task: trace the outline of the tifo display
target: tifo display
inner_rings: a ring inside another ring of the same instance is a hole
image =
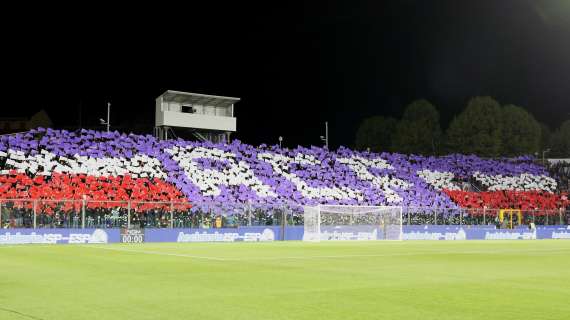
[[[248,208],[268,210],[288,205],[295,214],[302,215],[304,205],[354,205],[389,206],[450,209],[467,208],[541,210],[558,210],[570,205],[567,195],[558,192],[556,178],[550,176],[544,167],[534,163],[528,158],[493,160],[458,154],[439,157],[429,157],[388,153],[359,152],[342,147],[335,152],[319,147],[299,147],[291,149],[264,145],[256,147],[235,141],[230,144],[203,143],[180,140],[160,141],[151,136],[82,130],[74,132],[39,128],[28,132],[0,137],[0,199],[87,200],[94,207],[125,207],[128,201],[161,202],[160,206],[166,208],[164,203],[171,202],[188,204],[176,209],[193,212],[209,210],[213,208],[230,215],[243,209],[246,204]],[[77,204],[63,205],[44,205],[41,209],[50,214],[58,210],[77,210]]]

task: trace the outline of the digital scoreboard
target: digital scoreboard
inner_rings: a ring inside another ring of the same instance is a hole
[[[123,228],[122,230],[121,228],[120,238],[122,243],[143,243],[144,241],[144,230],[142,229],[131,229]]]

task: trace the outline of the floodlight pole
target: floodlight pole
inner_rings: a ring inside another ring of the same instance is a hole
[[[545,153],[551,152],[550,151],[550,149],[545,149],[547,150],[543,150],[542,155],[542,163],[544,167],[545,164]]]
[[[329,147],[329,143],[328,126],[328,121],[325,121],[325,143],[327,150]]]
[[[278,141],[279,139],[279,144],[280,150],[282,148],[282,144],[283,138],[282,136],[279,136]]]
[[[328,128],[328,121],[325,121],[325,136],[320,135],[320,139],[325,142],[325,146],[328,150],[329,145]]]
[[[110,108],[111,104],[109,101],[107,104],[107,119],[106,124],[107,132],[111,131],[110,130]]]

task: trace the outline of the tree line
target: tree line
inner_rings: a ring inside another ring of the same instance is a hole
[[[415,100],[406,107],[400,120],[391,117],[375,116],[364,119],[357,130],[354,147],[359,150],[368,150],[378,152],[384,151],[426,155],[436,155],[452,153],[473,154],[485,157],[509,157],[525,155],[538,155],[542,158],[542,152],[548,150],[547,157],[570,157],[570,120],[566,120],[560,127],[553,131],[545,124],[537,121],[534,116],[523,108],[512,104],[501,106],[493,97],[479,96],[471,99],[464,110],[453,118],[445,132],[441,129],[439,112],[435,106],[425,99]]]

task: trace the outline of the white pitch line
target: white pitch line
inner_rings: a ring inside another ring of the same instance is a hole
[[[401,256],[414,256],[436,254],[441,255],[456,254],[461,255],[480,254],[478,255],[487,254],[500,254],[515,253],[538,252],[546,251],[553,252],[569,252],[569,250],[507,250],[503,251],[474,251],[468,252],[446,251],[429,251],[415,252],[401,253],[379,254],[360,254],[334,255],[312,256],[290,256],[276,257],[232,258],[225,259],[228,261],[244,261],[267,260],[304,260],[325,259],[348,258],[384,257]]]
[[[0,245],[0,248],[35,248],[54,247],[61,247],[61,245],[47,244],[31,244],[28,243],[24,244],[16,244]]]
[[[144,254],[158,255],[169,256],[199,259],[218,261],[227,261],[227,259],[215,257],[200,256],[194,255],[182,254],[162,252],[158,251],[140,250],[133,250],[117,248],[103,247],[96,246],[92,246],[86,245],[81,247],[87,247],[97,249],[124,252]]]
[[[452,251],[428,251],[407,252],[397,253],[375,254],[358,254],[336,255],[308,256],[293,256],[271,257],[256,257],[234,258],[226,258],[202,256],[177,253],[170,253],[158,251],[142,250],[134,250],[119,248],[92,246],[87,245],[81,247],[88,247],[98,249],[133,253],[157,255],[169,256],[198,259],[227,262],[228,261],[249,261],[294,260],[336,259],[351,258],[365,258],[401,256],[412,256],[436,254],[443,255],[453,254],[458,255],[485,254],[506,254],[510,253],[545,252],[569,252],[570,250],[556,249],[518,250],[477,251],[468,251],[464,252]]]
[[[360,255],[356,254],[350,255],[335,255],[313,256],[294,256],[272,257],[258,257],[236,258],[225,258],[201,256],[184,254],[162,252],[158,251],[140,250],[133,250],[117,248],[96,247],[92,246],[84,246],[87,247],[98,249],[132,253],[147,254],[179,257],[201,259],[219,261],[245,261],[268,260],[301,260],[324,259],[346,258],[365,257],[374,257],[397,256],[405,256],[427,254],[426,252],[405,253],[385,254],[364,254]]]

